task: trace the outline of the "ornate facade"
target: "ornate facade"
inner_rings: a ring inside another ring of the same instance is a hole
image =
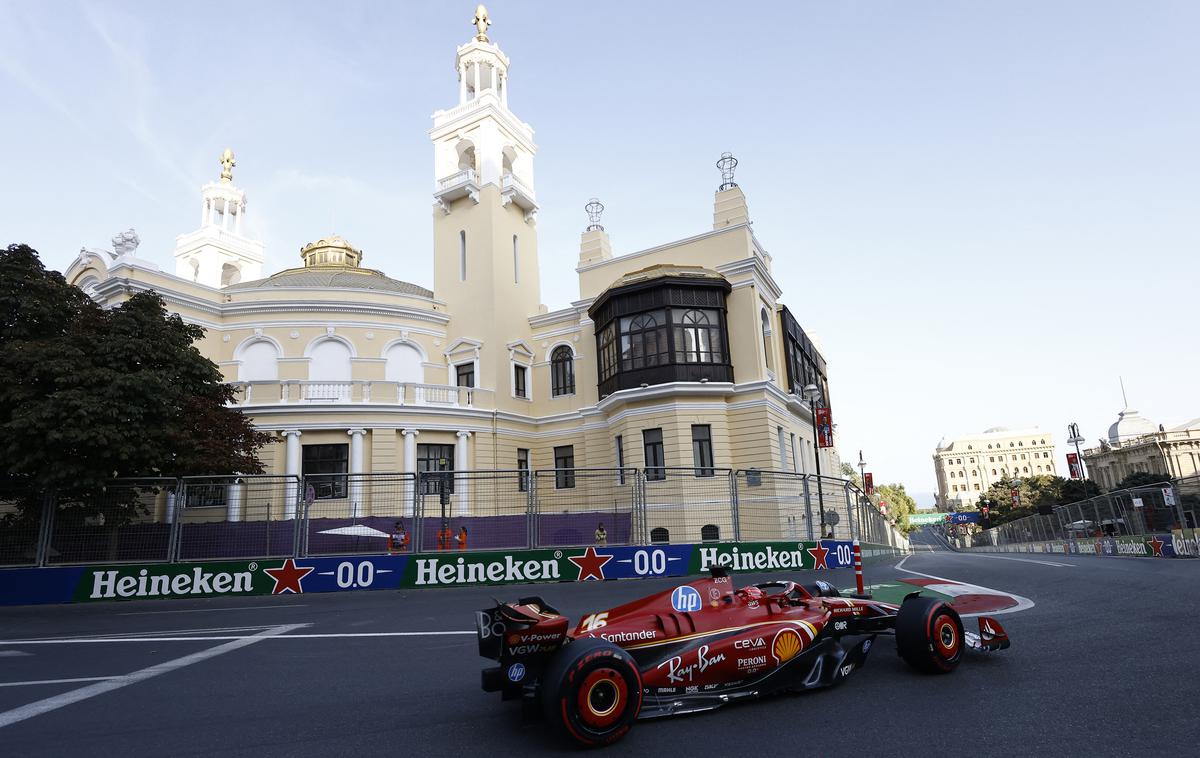
[[[944,511],[971,506],[995,483],[1041,474],[1056,475],[1053,436],[1037,429],[1013,430],[1002,427],[995,427],[976,435],[940,441],[933,457],[938,486],[937,508]]]
[[[103,304],[116,304],[138,291],[155,290],[185,319],[208,329],[199,347],[238,389],[238,403],[260,429],[276,431],[285,441],[263,451],[267,470],[281,475],[573,467],[750,467],[807,472],[815,470],[809,405],[797,393],[811,383],[829,395],[825,361],[783,304],[770,257],[751,227],[747,199],[730,175],[715,194],[711,228],[653,248],[615,256],[597,211],[582,237],[578,262],[579,300],[550,312],[540,302],[533,129],[508,109],[509,59],[487,36],[485,17],[478,35],[456,50],[457,103],[433,114],[433,289],[397,280],[367,265],[385,266],[386,254],[359,250],[341,236],[324,237],[302,248],[296,267],[263,277],[263,245],[245,235],[246,193],[233,183],[233,154],[222,155],[222,176],[201,189],[201,225],[177,239],[174,274],[126,250],[115,256],[84,250],[66,275]],[[318,498],[354,500],[334,479]],[[674,526],[689,533],[670,537],[701,539],[702,520]],[[824,450],[821,470],[837,473],[836,453]],[[364,507],[347,502],[348,513]]]

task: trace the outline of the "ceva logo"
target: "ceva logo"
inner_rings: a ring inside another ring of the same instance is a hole
[[[692,587],[688,586],[679,586],[671,593],[671,605],[674,610],[680,612],[692,612],[700,610],[702,606],[702,600],[698,591]]]

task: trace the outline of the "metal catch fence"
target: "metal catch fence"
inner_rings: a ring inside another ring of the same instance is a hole
[[[972,539],[973,544],[995,546],[1043,541],[1133,536],[1158,533],[1191,532],[1197,528],[1197,512],[1200,508],[1200,477],[1191,477],[1175,481],[1116,491],[1072,503],[1054,506],[1052,514],[1034,514],[981,532]]]
[[[24,501],[0,501],[0,565],[52,565],[133,562],[222,560],[330,555],[660,544],[731,541],[850,539],[902,547],[906,541],[857,488],[845,480],[769,470],[700,468],[488,470],[293,476],[223,476],[117,480],[86,502],[55,502],[40,496]]]

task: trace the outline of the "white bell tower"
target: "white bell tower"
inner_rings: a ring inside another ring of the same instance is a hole
[[[246,193],[232,183],[232,168],[236,165],[232,150],[226,149],[221,157],[222,170],[219,181],[206,184],[202,187],[202,214],[200,227],[195,231],[177,237],[175,254],[177,276],[210,287],[217,288],[261,278],[264,255],[262,242],[244,237],[244,218],[246,211]]]

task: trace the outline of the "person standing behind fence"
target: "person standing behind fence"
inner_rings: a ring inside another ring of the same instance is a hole
[[[451,533],[448,524],[446,524],[439,528],[437,532],[437,547],[439,551],[450,550]]]
[[[394,526],[392,533],[389,537],[389,553],[406,552],[410,541],[410,539],[405,529],[402,521],[397,521]]]
[[[466,527],[464,525],[455,537],[456,548],[461,551],[467,549],[467,543],[468,535]]]
[[[601,547],[606,547],[607,543],[607,533],[603,522],[600,522],[595,532],[595,538],[596,546]]]

